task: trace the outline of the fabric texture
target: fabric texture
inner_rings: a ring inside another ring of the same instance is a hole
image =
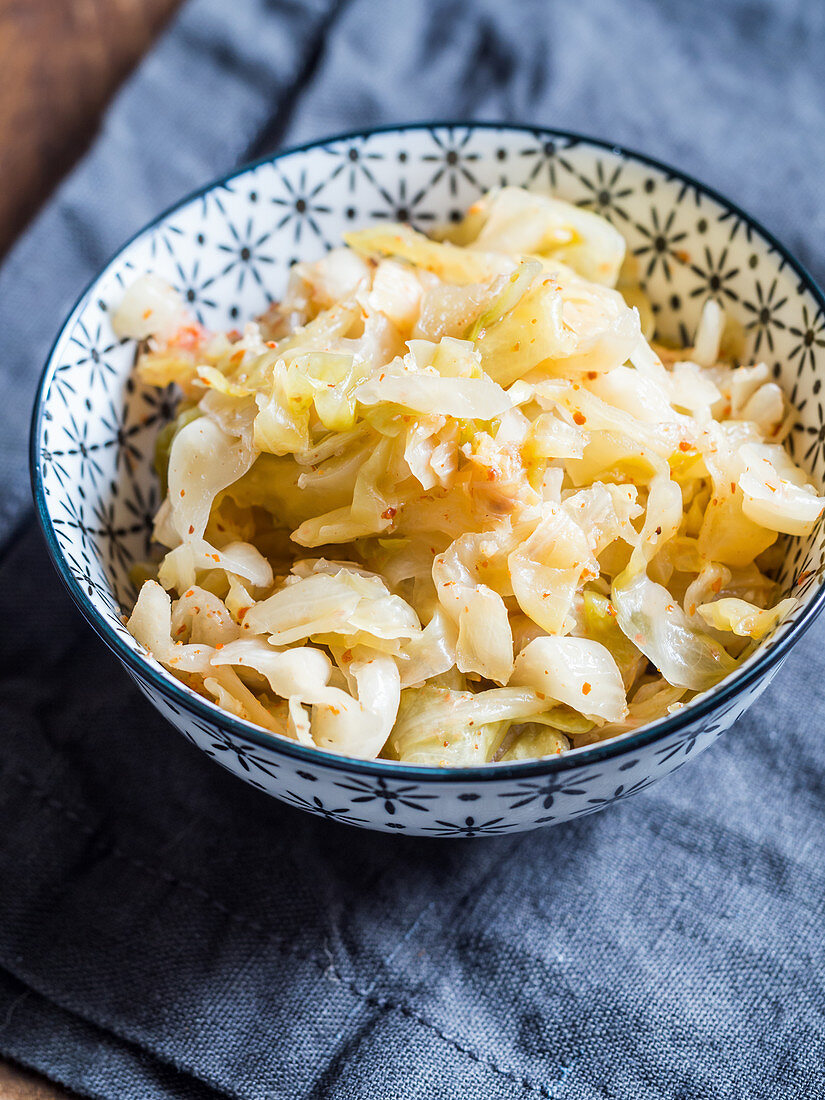
[[[494,3],[490,0],[191,0],[112,105],[95,146],[10,254],[0,272],[0,480],[0,1051],[91,1097],[377,1100],[556,1097],[566,1100],[675,1100],[821,1097],[825,1092],[825,741],[825,624],[811,630],[751,712],[710,751],[665,782],[600,814],[545,832],[468,842],[416,839],[362,832],[310,818],[242,784],[187,744],[156,714],[75,611],[49,564],[29,507],[25,448],[28,414],[47,347],[74,298],[114,249],[162,207],[234,164],[286,144],[373,124],[434,118],[489,118],[558,126],[608,138],[671,161],[716,187],[766,223],[821,278],[825,275],[825,83],[825,7],[800,0],[651,0]]]

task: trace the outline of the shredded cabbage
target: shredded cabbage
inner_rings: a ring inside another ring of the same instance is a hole
[[[545,756],[618,734],[665,715],[718,682],[793,609],[765,572],[780,562],[778,536],[810,534],[825,503],[782,445],[794,415],[766,364],[741,365],[742,332],[713,300],[705,303],[693,345],[678,352],[651,343],[655,318],[618,230],[593,212],[518,188],[503,187],[479,199],[461,222],[428,237],[403,224],[365,227],[317,262],[294,265],[284,297],[241,333],[209,333],[191,317],[180,295],[154,275],[141,276],[126,292],[112,319],[117,335],[140,340],[136,374],[148,386],[176,385],[182,396],[177,417],[157,438],[156,465],[165,497],[155,519],[156,565],[134,574],[142,583],[127,626],[153,657],[192,688],[231,713],[276,735],[340,753],[450,766]]]

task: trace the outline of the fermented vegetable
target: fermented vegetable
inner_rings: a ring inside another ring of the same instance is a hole
[[[429,237],[406,225],[379,224],[353,233],[321,260],[294,265],[283,299],[239,332],[209,332],[191,316],[179,294],[155,275],[142,276],[127,291],[112,320],[118,335],[140,341],[136,373],[145,385],[178,387],[177,418],[158,436],[156,463],[165,497],[155,521],[156,559],[135,571],[141,582],[127,627],[157,661],[194,691],[271,734],[346,755],[450,767],[548,755],[625,732],[667,714],[718,683],[794,608],[793,598],[778,599],[767,565],[779,537],[810,534],[825,503],[783,446],[794,414],[766,365],[729,362],[726,319],[715,301],[705,303],[693,345],[678,351],[655,343],[651,307],[625,261],[625,241],[606,219],[557,199],[506,186],[483,196],[458,224]]]

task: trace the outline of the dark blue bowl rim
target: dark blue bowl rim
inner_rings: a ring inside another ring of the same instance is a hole
[[[41,474],[41,432],[46,384],[52,369],[54,356],[65,332],[85,306],[95,286],[110,267],[131,245],[181,208],[258,167],[298,153],[381,134],[426,132],[435,129],[464,129],[523,133],[539,140],[562,140],[571,144],[585,144],[646,165],[671,180],[676,179],[734,213],[792,269],[825,315],[825,296],[805,267],[759,222],[714,189],[659,160],[612,142],[567,130],[504,122],[451,120],[388,125],[355,130],[294,146],[245,164],[195,190],[163,211],[121,245],[84,289],[55,338],[41,374],[32,415],[29,456],[31,481],[38,519],[51,558],[72,599],[90,625],[133,675],[148,682],[169,701],[250,743],[297,759],[301,763],[382,777],[459,784],[531,778],[577,769],[632,753],[695,724],[746,691],[776,669],[825,607],[825,578],[803,613],[783,638],[740,673],[736,672],[692,705],[633,732],[559,755],[530,761],[457,768],[442,768],[383,760],[364,760],[334,754],[271,735],[233,716],[184,687],[170,675],[153,667],[108,624],[72,575],[56,539],[49,517]]]

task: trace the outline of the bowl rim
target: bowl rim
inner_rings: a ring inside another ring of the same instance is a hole
[[[825,295],[811,274],[768,229],[724,195],[685,172],[620,144],[569,130],[509,122],[438,120],[360,128],[291,146],[241,165],[188,193],[150,220],[120,245],[88,283],[61,325],[49,351],[38,384],[32,413],[29,446],[30,476],[37,517],[51,560],[78,609],[93,629],[133,675],[150,683],[168,701],[255,746],[295,758],[300,763],[328,767],[338,771],[361,772],[380,778],[456,784],[525,779],[577,770],[611,759],[633,753],[708,716],[778,668],[791,648],[802,637],[825,607],[825,574],[807,607],[777,644],[758,656],[750,667],[733,673],[691,705],[646,725],[610,739],[553,756],[524,761],[445,768],[380,759],[371,760],[340,755],[279,737],[232,715],[188,689],[160,666],[154,667],[109,624],[73,576],[51,525],[41,471],[41,436],[45,392],[57,350],[101,279],[131,246],[179,210],[212,191],[264,165],[272,164],[289,156],[379,134],[400,134],[444,129],[519,132],[547,141],[560,139],[572,144],[582,143],[648,166],[672,180],[678,180],[734,213],[751,230],[755,231],[794,273],[825,315]]]

